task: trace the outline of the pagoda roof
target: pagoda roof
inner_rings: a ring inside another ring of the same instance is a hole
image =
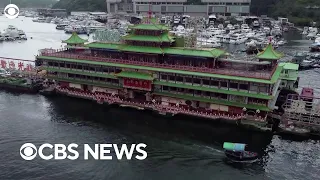
[[[94,43],[87,44],[86,47],[92,48],[109,49],[121,51],[135,52],[140,53],[162,54],[169,54],[174,55],[189,56],[204,57],[213,58],[211,57],[217,58],[221,56],[226,54],[226,52],[222,50],[213,48],[207,49],[209,48],[202,49],[198,49],[184,48],[176,47],[162,48],[158,47],[138,46],[128,45],[122,44],[108,43],[92,42]]]
[[[174,38],[168,35],[170,34],[166,33],[163,33],[162,35],[158,36],[139,35],[131,34],[128,35],[123,37],[124,40],[141,41],[156,42],[173,42],[174,40]]]
[[[148,30],[168,30],[170,29],[166,26],[161,24],[157,24],[152,22],[149,24],[138,24],[130,27],[131,29],[135,29]]]
[[[275,60],[277,60],[283,57],[284,55],[281,53],[276,52],[270,42],[267,47],[264,49],[265,50],[257,54],[257,57],[260,59]]]
[[[70,37],[66,40],[61,41],[64,43],[71,44],[82,44],[86,42],[87,42],[89,41],[81,38],[81,36],[80,38],[76,32],[73,32],[71,36],[72,37]]]
[[[152,47],[140,46],[124,45],[122,46],[120,46],[119,49],[121,51],[135,52],[142,53],[158,54],[162,54],[164,53],[162,49],[163,48],[157,47]]]
[[[190,56],[207,57],[214,57],[216,58],[221,56],[225,54],[226,54],[226,52],[222,50],[213,48],[214,49],[199,49],[183,48],[174,47],[170,48],[164,48],[164,53],[166,54],[181,55]]]

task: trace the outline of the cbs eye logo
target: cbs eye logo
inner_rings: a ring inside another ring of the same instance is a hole
[[[7,18],[12,19],[14,19],[18,17],[19,13],[19,8],[14,4],[8,4],[4,9],[4,14]]]
[[[26,143],[22,145],[20,149],[20,154],[23,159],[27,160],[31,160],[35,158],[37,154],[37,149],[35,145],[31,143]]]

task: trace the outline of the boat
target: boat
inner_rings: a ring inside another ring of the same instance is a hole
[[[297,81],[297,77],[290,77],[298,72],[289,65],[278,63],[284,55],[274,50],[273,45],[269,44],[260,52],[251,59],[238,57],[218,48],[196,48],[197,43],[190,40],[193,47],[189,47],[183,43],[179,43],[179,39],[184,37],[173,36],[165,25],[150,22],[130,26],[131,31],[123,37],[121,42],[89,42],[81,37],[75,32],[67,39],[61,42],[66,44],[65,48],[40,51],[37,57],[37,68],[47,70],[47,78],[57,82],[57,93],[61,93],[95,101],[99,98],[103,98],[106,104],[117,104],[135,106],[147,109],[152,109],[156,112],[164,112],[176,115],[181,114],[212,119],[223,119],[235,122],[239,120],[244,121],[248,120],[262,124],[266,123],[267,114],[278,108],[275,104],[278,96],[277,92],[283,88],[295,88],[290,85]],[[283,78],[284,73],[288,73],[287,78]]]
[[[14,77],[10,74],[0,75],[0,89],[4,90],[8,90],[12,91],[28,93],[37,93],[42,87],[42,86],[41,82],[37,82],[32,79],[20,77]]]
[[[67,25],[68,27],[68,24],[58,24],[56,27],[57,30],[64,30]]]
[[[227,158],[233,161],[238,162],[252,162],[258,159],[258,153],[245,150],[247,145],[245,144],[238,143],[224,142],[223,147],[224,151],[225,149],[225,154]]]
[[[313,43],[310,47],[310,52],[320,52],[320,42],[316,43]]]

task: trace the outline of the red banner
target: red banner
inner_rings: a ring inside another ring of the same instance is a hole
[[[142,80],[129,78],[124,78],[123,81],[123,85],[126,89],[127,88],[142,90],[151,91],[151,81],[146,80]]]
[[[31,63],[27,64],[29,63],[24,63],[23,61],[7,60],[0,60],[0,67],[4,69],[8,69],[6,68],[13,69],[23,71],[31,71],[33,69],[33,65]]]

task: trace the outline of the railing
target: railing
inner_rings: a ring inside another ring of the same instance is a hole
[[[97,101],[99,103],[108,102],[106,103],[112,104],[116,103],[117,104],[124,105],[141,108],[149,108],[157,111],[160,112],[176,114],[184,114],[201,117],[212,119],[216,119],[239,120],[248,118],[252,119],[252,117],[248,115],[240,114],[236,114],[232,115],[228,113],[224,112],[207,112],[199,110],[192,110],[177,106],[167,105],[163,105],[159,103],[147,102],[139,102],[129,101],[122,99],[118,96],[117,95],[100,92],[88,92],[80,90],[72,90],[67,88],[63,88],[58,86],[56,89],[58,92],[80,97]],[[261,122],[265,122],[266,119],[261,117],[254,117],[253,121]]]
[[[116,59],[103,57],[98,57],[87,55],[80,54],[70,53],[65,52],[65,48],[60,50],[48,51],[39,53],[42,56],[48,56],[62,58],[77,59],[86,60],[90,60],[100,62],[118,63],[130,65],[134,65],[151,67],[156,68],[163,68],[175,70],[180,70],[196,72],[200,72],[216,74],[225,75],[238,76],[242,77],[255,78],[268,80],[271,79],[272,75],[274,72],[276,68],[274,68],[272,72],[260,72],[244,71],[228,69],[215,69],[204,67],[199,67],[187,66],[179,65],[163,64],[147,62],[136,61],[120,59]]]

